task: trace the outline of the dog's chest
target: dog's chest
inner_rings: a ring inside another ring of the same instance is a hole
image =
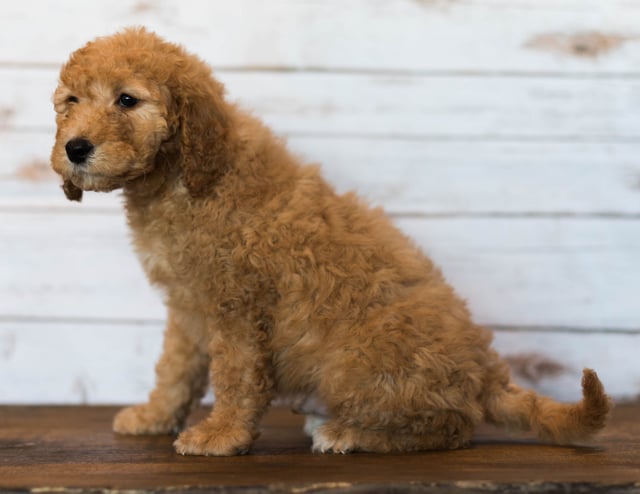
[[[150,282],[163,291],[168,298],[182,304],[189,304],[203,297],[206,292],[209,297],[213,296],[211,292],[214,281],[222,277],[231,269],[226,249],[222,245],[228,236],[221,233],[222,226],[197,204],[188,203],[175,191],[173,195],[136,208],[131,204],[127,206],[129,224],[131,231],[135,250]]]
[[[175,270],[170,261],[170,253],[165,242],[158,239],[146,237],[135,242],[139,259],[148,277],[154,284],[165,285],[172,283],[176,276]]]
[[[160,203],[142,210],[130,211],[129,219],[135,250],[144,270],[152,283],[163,288],[176,285],[185,272],[189,271],[188,247],[186,248],[191,229],[185,220],[177,214],[174,208],[166,208]]]

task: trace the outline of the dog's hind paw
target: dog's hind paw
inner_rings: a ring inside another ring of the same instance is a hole
[[[327,424],[317,426],[312,432],[312,437],[313,441],[312,450],[315,453],[320,453],[347,454],[356,450],[356,446],[350,439],[347,434],[340,434]]]

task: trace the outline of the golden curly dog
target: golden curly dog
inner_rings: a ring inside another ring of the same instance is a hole
[[[513,385],[506,365],[490,347],[491,333],[473,323],[466,307],[431,261],[377,209],[370,209],[353,194],[338,195],[321,177],[316,167],[302,166],[279,139],[257,119],[223,99],[223,86],[212,77],[210,68],[197,57],[143,29],[129,29],[109,37],[99,38],[73,53],[62,69],[54,99],[58,132],[51,157],[54,170],[62,176],[67,198],[80,201],[83,192],[122,189],[135,248],[151,282],[164,290],[168,316],[163,352],[157,367],[157,383],[146,404],[124,409],[114,418],[114,431],[125,434],[164,434],[179,430],[211,381],[216,399],[209,417],[178,435],[174,448],[181,454],[232,455],[247,452],[258,433],[259,420],[275,396],[289,396],[311,419],[307,423],[315,451],[344,453],[352,451],[389,452],[466,447],[477,424],[484,420],[520,430],[533,429],[543,439],[559,443],[584,440],[604,426],[611,405],[594,371],[584,370],[582,403],[564,405]]]

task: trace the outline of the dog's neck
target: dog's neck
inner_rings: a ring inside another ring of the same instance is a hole
[[[130,212],[144,209],[164,196],[167,192],[175,187],[180,178],[179,170],[175,166],[171,166],[170,159],[166,154],[160,153],[157,157],[153,170],[131,181],[127,182],[123,188],[123,193],[125,200],[126,209]]]

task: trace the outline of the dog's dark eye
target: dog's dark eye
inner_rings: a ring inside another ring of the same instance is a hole
[[[138,99],[132,96],[125,93],[121,94],[118,100],[118,104],[122,107],[127,108],[131,108],[135,106],[139,101]]]
[[[66,102],[70,104],[76,103],[80,102],[79,101],[78,97],[72,95],[67,97]]]

